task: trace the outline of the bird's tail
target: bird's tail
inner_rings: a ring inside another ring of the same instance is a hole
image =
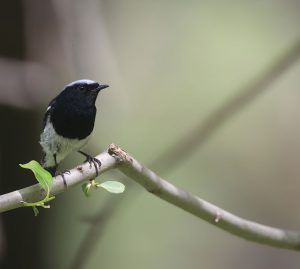
[[[44,153],[44,156],[43,156],[41,161],[43,168],[49,172],[50,172],[50,173],[52,176],[53,178],[56,174],[57,168],[57,166],[47,167],[45,165],[45,160],[46,156]]]

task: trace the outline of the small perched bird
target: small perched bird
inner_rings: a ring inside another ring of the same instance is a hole
[[[91,80],[84,79],[75,81],[65,86],[65,88],[50,102],[45,114],[43,122],[43,130],[40,137],[40,141],[44,154],[42,162],[43,167],[50,172],[53,176],[57,174],[57,166],[63,159],[73,151],[77,151],[85,156],[89,162],[94,164],[97,173],[98,173],[97,164],[101,166],[100,161],[81,151],[80,150],[87,142],[93,130],[96,114],[96,108],[95,104],[99,91],[109,86],[107,85],[103,85]]]

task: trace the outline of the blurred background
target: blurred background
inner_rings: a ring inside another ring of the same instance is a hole
[[[288,229],[300,229],[300,215],[298,211],[300,182],[300,128],[298,123],[300,115],[300,2],[295,0],[235,1],[169,1],[131,0],[125,1],[75,0],[22,1],[12,0],[2,2],[0,56],[0,194],[34,184],[33,176],[17,165],[33,159],[40,160],[41,150],[38,144],[43,114],[50,100],[70,81],[87,78],[109,84],[110,88],[102,92],[97,102],[98,112],[94,134],[87,151],[93,155],[100,152],[113,142],[124,148],[137,159],[174,184],[242,217],[265,224]],[[103,191],[94,192],[91,198],[86,199],[79,186],[57,197],[51,204],[51,209],[41,211],[38,217],[34,217],[31,209],[24,208],[0,214],[0,268],[88,268],[163,268],[167,269],[182,268],[299,268],[300,257],[297,252],[263,246],[232,236],[157,198],[116,172],[103,174],[98,180],[124,180],[128,190],[121,195],[108,194]],[[83,161],[79,154],[72,154],[65,162],[61,170],[69,168]]]

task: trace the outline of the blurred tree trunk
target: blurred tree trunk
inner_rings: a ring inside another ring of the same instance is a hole
[[[0,106],[0,121],[3,127],[0,133],[0,144],[1,150],[0,167],[1,193],[5,193],[28,185],[34,182],[32,175],[18,166],[19,163],[24,163],[32,159],[40,159],[37,133],[39,134],[36,111],[26,111],[10,107]],[[3,214],[2,219],[3,227],[2,250],[2,264],[1,268],[41,268],[38,263],[38,230],[42,225],[42,214],[35,218],[30,208],[25,208],[17,211],[8,212]]]
[[[33,177],[18,166],[19,163],[24,163],[33,159],[40,159],[38,140],[38,136],[40,127],[40,120],[37,111],[33,109],[22,109],[18,108],[12,104],[8,105],[2,100],[0,100],[0,120],[1,124],[0,141],[0,190],[1,194],[7,192],[26,186],[34,182]],[[2,215],[0,219],[0,268],[41,268],[38,259],[39,255],[38,250],[38,228],[41,227],[42,217],[42,213],[38,218],[34,218],[31,209],[21,209],[17,211],[8,212]],[[25,53],[25,44],[22,1],[14,0],[12,1],[4,1],[2,4],[2,13],[0,27],[1,42],[0,45],[0,57],[16,60],[23,60]],[[0,90],[3,94],[12,90],[5,87],[5,81],[1,81]],[[13,72],[7,79],[18,79]],[[26,87],[26,83],[18,81],[19,87]],[[26,89],[21,88],[21,91]]]

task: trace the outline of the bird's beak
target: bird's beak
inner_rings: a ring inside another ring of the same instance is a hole
[[[102,90],[110,86],[108,85],[99,85],[97,88],[97,90],[101,91]]]

